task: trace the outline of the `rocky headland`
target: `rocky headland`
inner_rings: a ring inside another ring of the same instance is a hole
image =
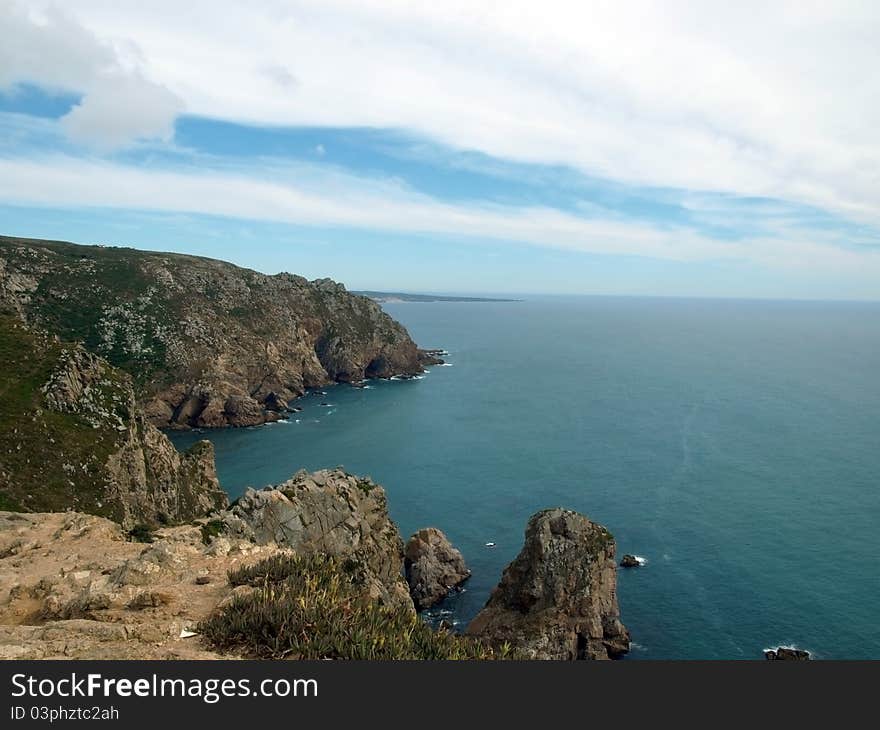
[[[12,313],[32,328],[49,332],[66,341],[83,343],[86,349],[132,376],[137,398],[151,424],[162,427],[213,427],[254,425],[278,419],[290,402],[311,387],[374,378],[414,375],[439,359],[417,348],[404,327],[392,319],[372,299],[347,292],[344,286],[329,279],[310,281],[291,273],[267,275],[216,260],[184,255],[6,237],[0,237],[0,309]]]

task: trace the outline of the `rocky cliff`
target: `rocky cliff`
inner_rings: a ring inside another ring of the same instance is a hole
[[[389,517],[384,489],[368,478],[350,475],[339,468],[308,473],[302,470],[282,484],[260,490],[248,489],[220,519],[223,525],[222,532],[233,538],[245,539],[260,545],[276,545],[290,548],[299,554],[318,553],[336,558],[351,568],[350,574],[355,583],[363,587],[372,598],[414,610],[402,572],[404,557],[403,542],[396,526]]]
[[[163,527],[137,536],[150,544],[135,543],[117,524],[106,519],[72,512],[35,514],[0,512],[0,659],[79,658],[216,658],[221,655],[285,658],[434,659],[505,657],[481,641],[431,629],[417,617],[403,577],[403,542],[387,511],[383,489],[367,479],[332,470],[300,474],[275,487],[246,493],[232,508],[218,511],[189,525]]]
[[[287,272],[270,276],[212,259],[128,249],[0,237],[0,307],[13,312],[25,321],[69,341],[82,341],[87,349],[133,376],[136,392],[153,425],[214,427],[251,425],[277,419],[287,402],[307,389],[331,383],[418,373],[434,357],[418,349],[404,328],[368,298],[349,294],[342,285],[325,278],[313,282]]]
[[[616,589],[615,543],[611,534],[603,527],[575,512],[559,508],[538,512],[528,522],[523,549],[507,568],[483,609],[468,626],[468,634],[483,637],[496,646],[509,643],[532,659],[605,659],[617,657],[629,650],[629,635],[620,620]]]
[[[227,504],[226,494],[220,489],[215,470],[211,443],[199,442],[187,454],[180,454],[163,433],[150,424],[137,404],[131,378],[77,344],[65,344],[24,326],[14,315],[0,315],[0,508],[24,511],[75,510],[108,517],[129,528],[139,523],[164,524],[187,521]]]

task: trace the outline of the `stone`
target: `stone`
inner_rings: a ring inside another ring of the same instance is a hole
[[[625,554],[622,558],[620,564],[621,567],[628,568],[639,567],[640,563],[637,558],[633,555],[629,554]]]

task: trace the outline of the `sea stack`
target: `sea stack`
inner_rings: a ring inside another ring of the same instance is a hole
[[[453,546],[443,532],[436,528],[423,528],[411,536],[406,545],[404,566],[411,597],[417,610],[423,610],[439,603],[454,589],[458,587],[470,577],[471,572],[467,567],[460,551]]]
[[[507,567],[485,606],[469,625],[467,633],[485,638],[493,645],[508,643],[528,658],[562,660],[616,658],[626,653],[630,646],[630,635],[620,620],[616,588],[615,540],[606,528],[573,511],[557,508],[542,511],[531,517],[526,530],[524,546],[517,557]]]

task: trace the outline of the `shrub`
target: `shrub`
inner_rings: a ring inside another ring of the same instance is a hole
[[[212,539],[226,532],[226,525],[224,521],[215,519],[216,520],[211,520],[201,525],[201,534],[202,542],[206,545],[210,544]]]
[[[152,527],[150,525],[143,523],[139,523],[130,529],[127,534],[129,540],[133,542],[146,543],[153,543],[155,540]]]
[[[254,565],[231,572],[229,578],[231,585],[250,586],[252,590],[237,596],[200,624],[199,630],[212,647],[221,650],[237,650],[256,658],[329,659],[490,659],[511,658],[509,647],[496,652],[473,638],[460,636],[445,630],[434,631],[417,616],[403,607],[380,605],[355,587],[336,559],[322,555],[302,556],[285,554],[274,556]]]

